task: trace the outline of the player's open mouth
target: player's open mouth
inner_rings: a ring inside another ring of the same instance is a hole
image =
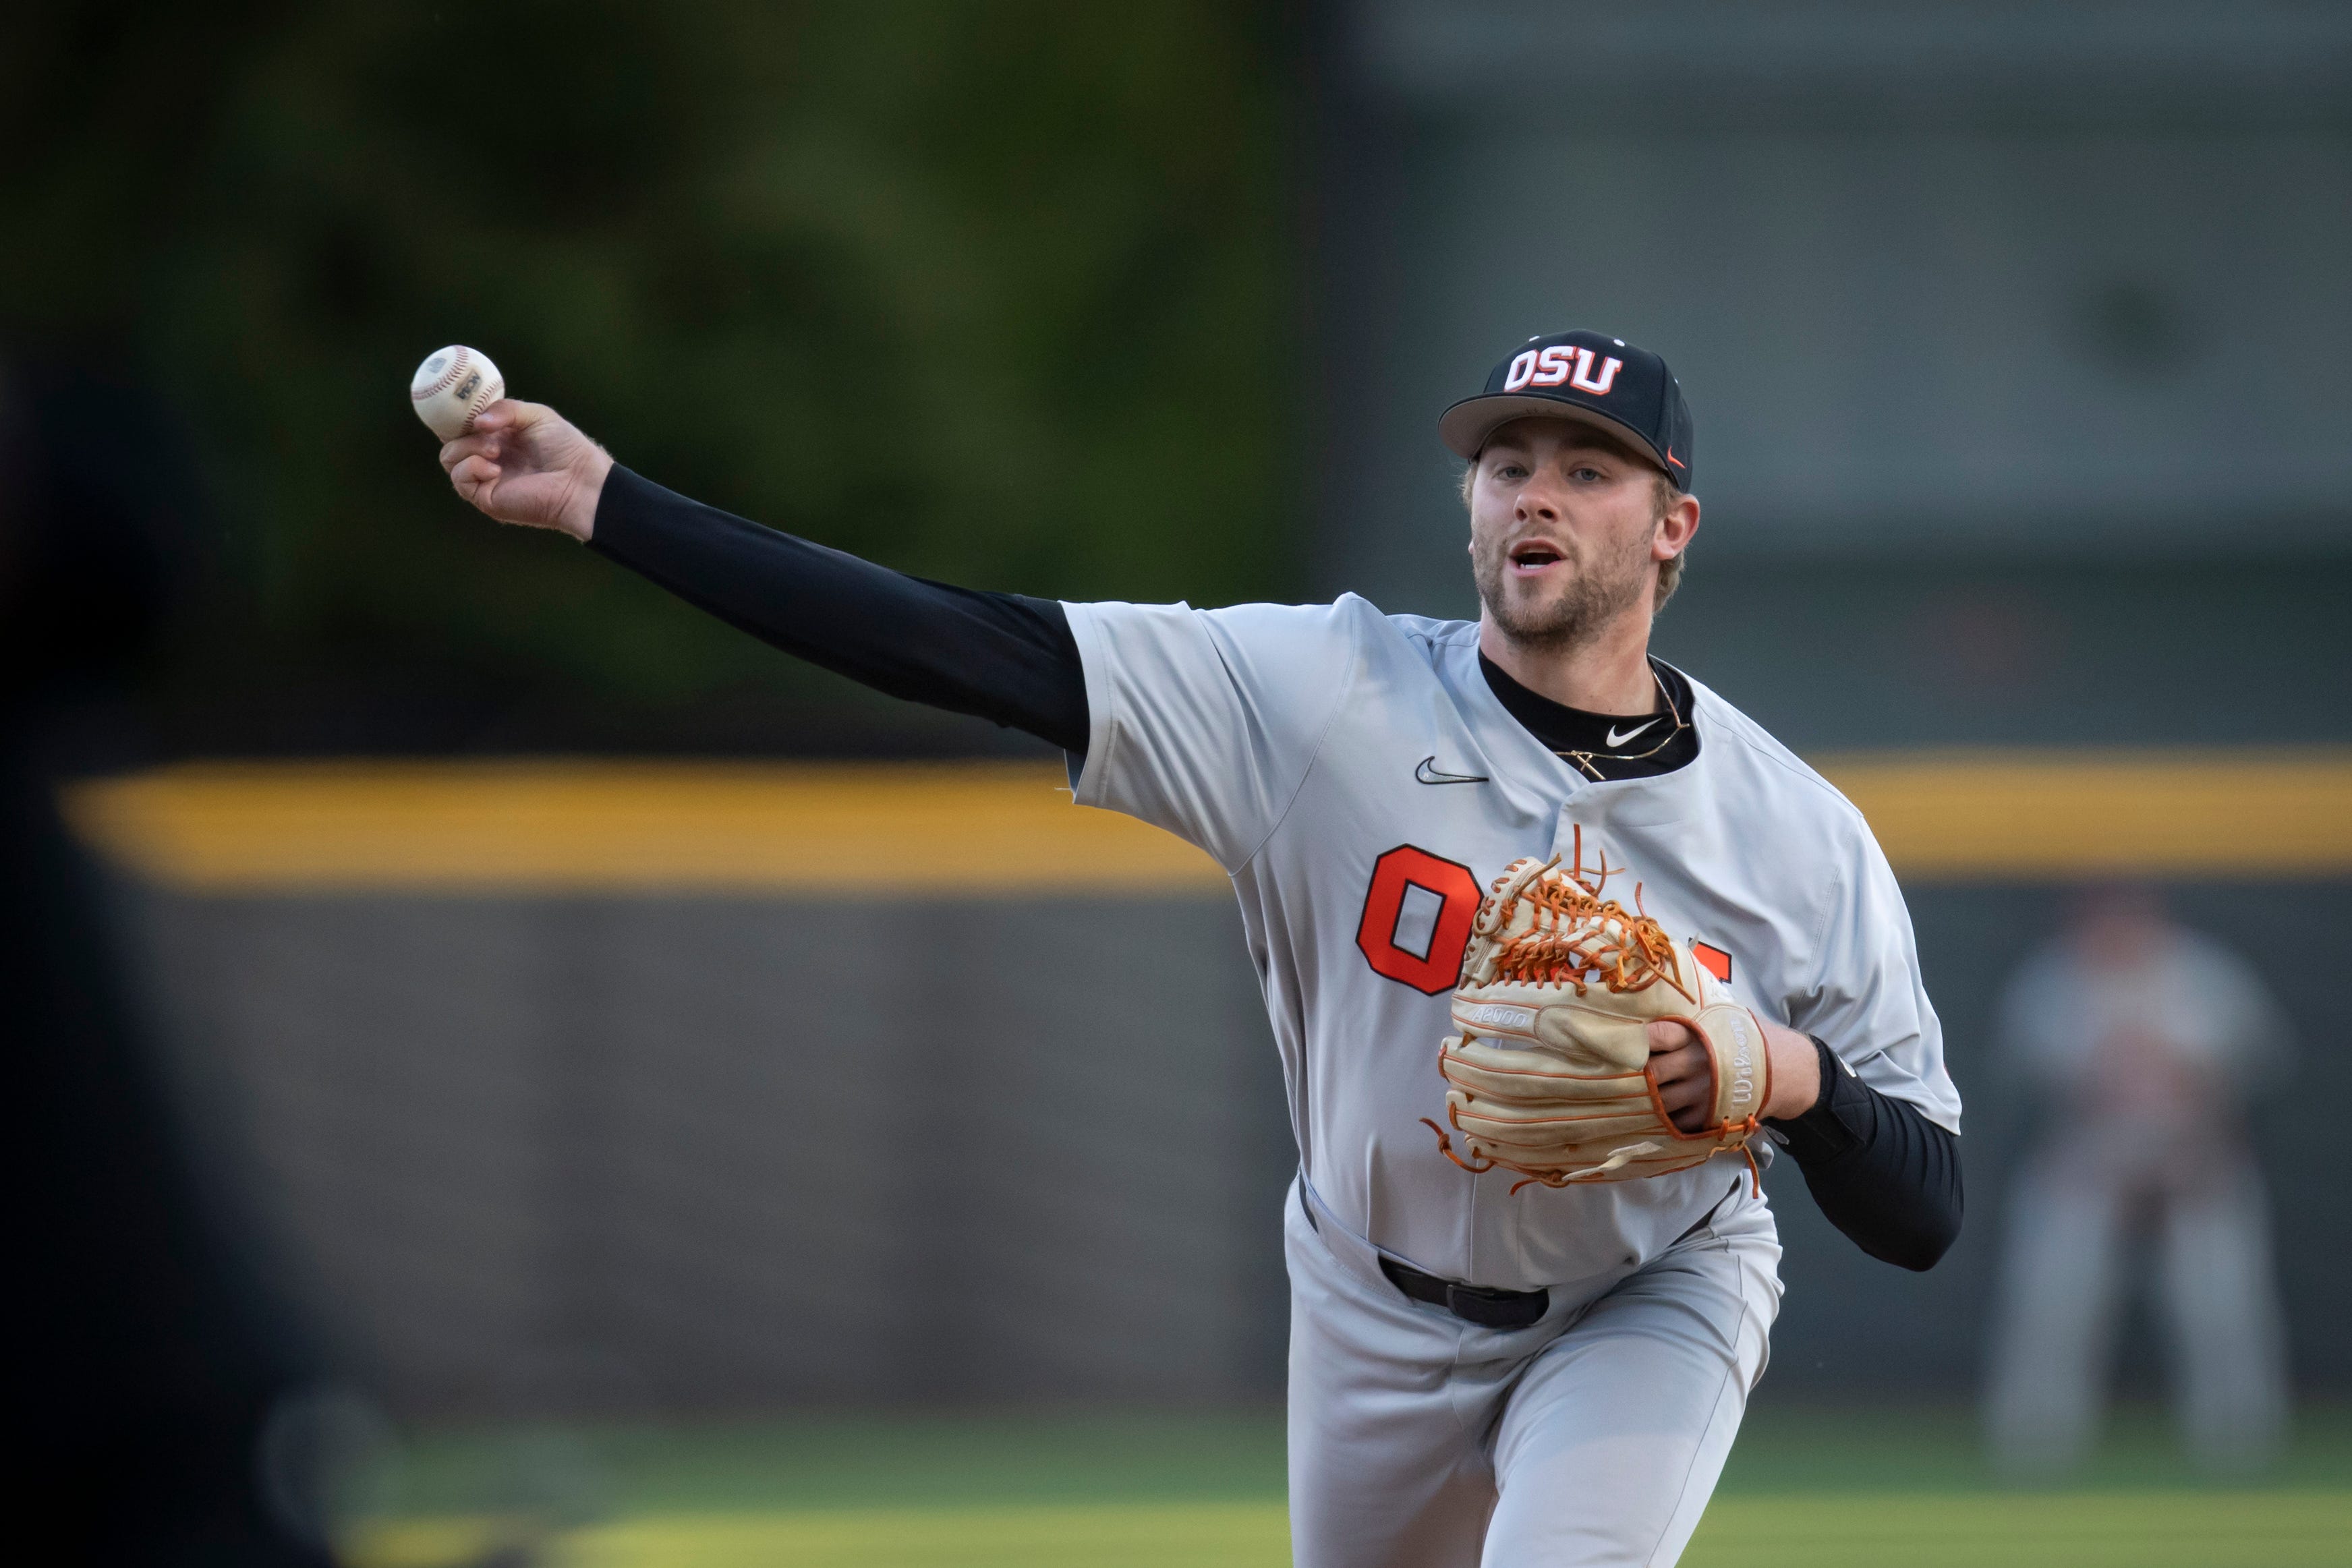
[[[1554,546],[1540,540],[1528,540],[1513,546],[1508,552],[1509,563],[1516,573],[1532,574],[1559,562],[1562,558],[1561,552]]]

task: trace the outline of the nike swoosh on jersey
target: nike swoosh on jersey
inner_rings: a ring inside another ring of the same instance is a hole
[[[1654,717],[1645,723],[1622,734],[1613,727],[1607,733],[1605,744],[1612,747],[1622,745],[1637,737],[1659,721]]]
[[[1434,754],[1421,760],[1413,775],[1418,782],[1427,785],[1486,782],[1491,780],[1486,776],[1474,776],[1444,772],[1433,768]]]

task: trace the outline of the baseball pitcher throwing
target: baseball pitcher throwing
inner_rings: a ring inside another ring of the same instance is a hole
[[[458,494],[497,520],[558,529],[773,645],[889,693],[1024,728],[1066,752],[1078,801],[1137,815],[1203,848],[1231,874],[1285,1068],[1301,1172],[1287,1206],[1290,1510],[1297,1563],[1312,1567],[1674,1563],[1698,1521],[1763,1366],[1780,1291],[1775,1221],[1755,1172],[1779,1150],[1796,1158],[1825,1214],[1869,1253],[1918,1270],[1940,1258],[1959,1228],[1958,1109],[1900,892],[1863,817],[1823,779],[1717,695],[1647,651],[1698,526],[1692,421],[1677,382],[1657,355],[1581,329],[1530,339],[1439,420],[1439,438],[1463,460],[1475,623],[1387,614],[1355,595],[1312,606],[1062,603],[923,582],[696,504],[632,473],[546,406],[501,400],[441,453]]]

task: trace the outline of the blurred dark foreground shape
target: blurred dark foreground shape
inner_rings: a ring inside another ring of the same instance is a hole
[[[65,714],[134,659],[166,615],[196,509],[194,482],[173,462],[169,426],[142,395],[67,366],[0,366],[0,1039],[5,1039],[16,1124],[5,1145],[15,1236],[11,1392],[6,1415],[16,1538],[48,1542],[44,1561],[113,1564],[305,1564],[329,1562],[322,1500],[337,1442],[364,1409],[324,1380],[322,1352],[273,1288],[220,1163],[203,1156],[176,1105],[164,1057],[139,1016],[118,956],[96,873],[60,821],[44,747]]]

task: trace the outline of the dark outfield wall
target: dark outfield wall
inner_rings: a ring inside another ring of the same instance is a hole
[[[850,905],[709,898],[205,898],[155,894],[138,899],[202,1093],[247,1135],[299,1272],[403,1410],[424,1413],[744,1408],[809,1400],[1238,1399],[1279,1390],[1285,1331],[1277,1215],[1292,1161],[1278,1073],[1233,907],[1222,898]],[[1969,1107],[1969,1228],[1941,1269],[1918,1278],[1869,1260],[1822,1224],[1791,1166],[1773,1174],[1790,1284],[1768,1385],[1778,1396],[1965,1395],[1979,1362],[2005,1168],[2019,1142],[2022,1107],[1986,1071],[1986,1030],[2000,980],[2053,911],[2046,890],[1915,888],[1918,934]],[[2182,888],[2194,920],[2242,946],[2306,1031],[2294,1104],[2336,1103],[2352,1092],[2352,1060],[2332,1035],[2334,967],[2311,956],[2352,950],[2352,887]],[[2322,1125],[2270,1151],[2299,1378],[2308,1389],[2352,1388],[2352,1356],[2331,1329],[2352,1279],[2337,1140]],[[2144,1382],[2152,1343],[2142,1334],[2123,1350]]]

